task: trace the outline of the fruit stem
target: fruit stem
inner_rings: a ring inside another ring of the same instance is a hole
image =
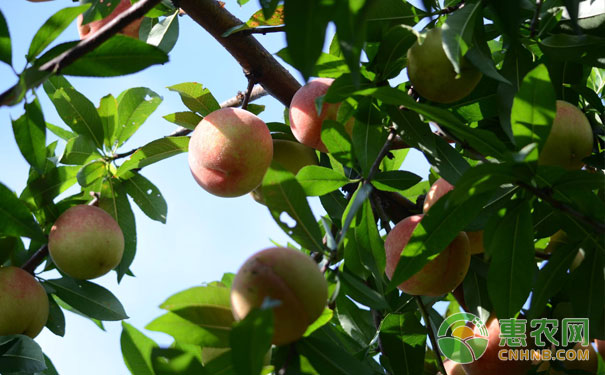
[[[427,329],[432,348],[436,354],[439,370],[443,374],[447,374],[443,362],[440,350],[438,346],[437,342],[430,320],[426,307],[422,301],[421,296],[414,296],[414,300],[415,299],[418,306]]]
[[[254,87],[257,82],[257,80],[254,76],[253,74],[246,74],[246,76],[248,80],[248,84],[247,89],[242,102],[241,109],[247,110],[247,107],[249,103],[252,93]]]
[[[46,258],[49,253],[48,245],[45,244],[37,250],[22,266],[21,268],[29,273],[33,275],[35,270],[42,262]]]

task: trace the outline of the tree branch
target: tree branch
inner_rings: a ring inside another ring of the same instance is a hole
[[[254,86],[256,83],[256,78],[252,75],[247,75],[248,83],[247,89],[244,95],[243,101],[241,105],[241,108],[245,110],[247,109],[251,96]]]
[[[76,45],[53,59],[42,65],[38,70],[40,72],[46,72],[56,74],[86,54],[92,51],[135,20],[143,16],[162,0],[143,0],[138,2],[101,28],[91,36],[81,41]],[[12,97],[12,91],[17,85],[0,94],[0,106],[6,105],[10,104],[10,100]]]
[[[245,35],[256,34],[261,34],[265,35],[268,33],[284,32],[286,30],[284,26],[274,26],[272,27],[259,27],[242,30],[243,31],[239,32]]]
[[[538,0],[530,26],[530,38],[532,38],[535,36],[539,18],[539,13],[540,13],[543,0]]]
[[[254,75],[262,86],[273,96],[286,106],[289,106],[291,99],[300,86],[298,82],[252,35],[246,35],[240,32],[222,38],[223,33],[234,26],[241,25],[243,22],[229,12],[218,2],[214,0],[180,0],[180,7],[196,22],[209,32],[238,62],[246,73]]]
[[[35,270],[44,260],[48,256],[49,252],[48,246],[49,245],[45,244],[41,247],[23,264],[21,268],[29,273],[33,275]]]

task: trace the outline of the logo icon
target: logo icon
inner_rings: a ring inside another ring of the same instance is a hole
[[[465,364],[470,363],[478,359],[485,353],[488,343],[488,331],[483,321],[475,315],[470,313],[456,313],[446,318],[439,327],[437,341],[439,348],[444,355],[451,360],[458,363]]]

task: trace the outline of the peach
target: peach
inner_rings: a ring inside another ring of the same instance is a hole
[[[538,369],[540,371],[544,371],[545,374],[552,375],[564,375],[569,373],[576,374],[574,373],[583,374],[596,374],[598,367],[598,354],[592,345],[584,346],[578,343],[570,350],[579,351],[588,351],[588,360],[583,360],[577,359],[560,361],[565,371],[560,370],[552,366],[551,362],[542,362]],[[555,350],[564,348],[557,347]]]
[[[466,373],[463,368],[462,365],[451,360],[445,360],[444,363],[444,367],[446,371],[447,375],[466,375]],[[438,375],[444,375],[439,372]]]
[[[9,266],[7,267],[0,267],[0,336],[15,334],[23,334],[33,338],[39,334],[47,322],[49,311],[49,303],[47,295],[44,289],[36,280],[32,275],[18,267]]]
[[[598,352],[605,361],[605,340],[600,340],[596,339],[595,342],[597,349]]]
[[[432,205],[444,195],[455,188],[443,178],[438,178],[431,186],[425,198],[423,206],[423,212],[426,213]],[[470,255],[484,253],[483,236],[484,233],[482,229],[481,231],[472,231],[466,232],[470,243]]]
[[[423,212],[426,213],[432,205],[436,203],[439,199],[454,188],[449,182],[442,178],[439,178],[432,184],[425,198],[423,206]]]
[[[130,0],[120,0],[120,2],[108,16],[100,20],[93,21],[87,24],[82,25],[83,19],[83,15],[79,15],[77,20],[78,30],[81,40],[89,37],[95,33],[101,28],[114,19],[119,15],[131,7],[131,3]],[[125,35],[138,39],[139,37],[139,31],[143,18],[143,17],[135,20],[119,32]],[[105,0],[101,0],[102,3]]]
[[[469,95],[481,80],[482,74],[463,57],[461,64],[461,71],[458,75],[446,54],[442,44],[442,32],[440,28],[435,28],[428,31],[422,45],[417,42],[407,51],[408,64],[407,69],[409,78],[415,91],[427,99],[441,103],[451,103],[459,100]]]
[[[488,330],[488,343],[487,348],[483,355],[477,360],[467,364],[463,364],[464,369],[468,375],[523,375],[527,374],[532,365],[531,360],[501,360],[499,357],[499,350],[509,350],[508,346],[499,347],[500,337],[500,328],[498,319],[493,316],[487,321],[486,326]],[[474,330],[475,336],[480,335],[479,328],[475,326]],[[518,349],[531,349],[531,344],[528,339],[528,347],[523,347]],[[503,356],[507,358],[507,354]]]
[[[295,175],[297,174],[299,170],[308,165],[317,165],[318,161],[316,153],[313,149],[306,146],[300,143],[292,141],[279,139],[273,139],[273,158],[272,162],[276,162]],[[251,192],[253,199],[259,203],[265,204],[261,189],[259,187]]]
[[[210,193],[222,197],[234,197],[246,194],[255,189],[261,182],[270,165],[273,155],[273,144],[269,130],[262,120],[250,112],[237,108],[224,108],[208,114],[196,127],[190,139],[188,162],[194,178],[200,186]]]
[[[278,306],[274,307],[274,333],[272,342],[276,345],[282,345],[295,341],[301,337],[309,325],[321,315],[326,305],[328,295],[327,284],[315,261],[307,255],[299,251],[289,248],[280,248],[276,247],[266,249],[256,253],[246,260],[237,273],[233,281],[231,293],[231,301],[234,317],[238,320],[242,319],[254,308],[260,307],[266,298],[280,301]]]
[[[581,160],[592,153],[593,141],[593,134],[592,129],[588,120],[582,111],[572,104],[561,100],[557,100],[556,105],[556,114],[550,132],[542,149],[539,155],[538,164],[542,165],[559,166],[569,170],[573,170],[580,169],[584,164]]]
[[[113,217],[102,209],[94,206],[84,205],[78,205],[69,208],[59,217],[52,227],[49,236],[48,246],[50,255],[57,268],[66,274],[77,279],[94,279],[107,273],[118,265],[122,259],[124,248],[124,237],[120,227]]]
[[[336,120],[340,103],[324,103],[320,115],[317,114],[315,99],[320,96],[325,95],[334,80],[329,78],[319,78],[309,82],[297,91],[292,99],[289,112],[290,124],[293,133],[296,139],[303,144],[316,149],[322,152],[329,152],[321,139],[321,134],[322,124],[324,120]],[[354,119],[350,119],[345,126],[346,131],[351,134],[354,123]]]
[[[462,282],[470,266],[470,247],[468,237],[464,232],[460,232],[457,236],[437,257],[430,261],[418,272],[397,287],[408,294],[417,295],[438,296],[450,292]],[[391,278],[400,259],[400,255],[406,251],[406,246],[409,241],[414,230],[424,215],[415,215],[406,218],[397,224],[387,236],[385,240],[386,262],[386,275]]]

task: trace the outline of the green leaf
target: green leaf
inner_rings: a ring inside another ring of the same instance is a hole
[[[222,309],[209,310],[211,308],[192,306],[169,312],[157,318],[147,325],[145,328],[149,330],[163,332],[171,336],[179,343],[213,347],[227,347],[229,342],[229,336],[233,319],[231,311]]]
[[[255,375],[259,374],[262,368],[265,355],[270,350],[273,333],[274,319],[273,312],[271,308],[264,309],[254,309],[247,314],[246,317],[235,325],[232,330],[229,338],[234,368],[237,375]]]
[[[361,263],[366,269],[372,273],[377,284],[377,290],[382,293],[383,287],[383,281],[386,262],[386,257],[384,247],[384,243],[378,231],[371,204],[369,200],[365,200],[361,209],[357,212],[354,229],[355,243],[358,250]]]
[[[123,185],[128,195],[130,195],[142,211],[150,218],[154,220],[166,223],[167,208],[167,204],[159,190],[153,183],[138,173],[133,173],[133,175],[124,181]]]
[[[346,236],[346,234],[358,211],[363,205],[368,198],[373,189],[371,185],[366,183],[360,183],[358,187],[353,195],[350,200],[342,216],[342,228],[339,241],[338,248]]]
[[[559,61],[572,61],[601,68],[605,68],[605,56],[602,51],[605,47],[605,38],[591,35],[573,35],[561,33],[552,35],[545,38],[538,44],[545,55]]]
[[[575,286],[571,295],[571,300],[573,307],[574,317],[586,317],[591,321],[589,336],[601,335],[604,329],[602,321],[605,303],[605,284],[603,278],[603,271],[605,267],[605,263],[602,246],[603,244],[603,237],[601,236],[600,248],[595,246],[585,246],[586,255],[584,260],[581,264],[572,274],[570,285]]]
[[[28,61],[32,60],[37,56],[57,38],[73,21],[77,16],[89,8],[91,4],[84,4],[79,6],[64,8],[58,11],[45,22],[36,33],[33,38],[28,51],[27,56]]]
[[[121,348],[125,363],[132,374],[143,375],[155,375],[151,359],[153,349],[159,347],[156,343],[131,325],[125,322],[122,322],[122,331],[120,339]]]
[[[308,336],[318,329],[327,324],[331,321],[334,314],[333,310],[329,309],[331,308],[326,307],[322,313],[313,323],[308,326],[303,336],[306,337]]]
[[[376,329],[373,322],[372,314],[369,310],[361,309],[347,297],[343,294],[339,294],[336,300],[336,311],[339,323],[345,332],[358,342],[361,346],[367,346],[373,338],[376,332]]]
[[[46,127],[54,134],[58,137],[66,141],[68,141],[73,138],[74,138],[78,135],[70,131],[64,129],[58,126],[48,123],[46,123]]]
[[[351,274],[346,271],[339,273],[342,291],[343,292],[354,300],[366,306],[376,309],[388,309],[389,306],[384,296],[380,293],[366,285],[362,280]]]
[[[29,164],[35,168],[41,174],[46,164],[46,125],[40,105],[37,99],[29,103],[24,104],[25,113],[20,118],[12,121],[14,136],[20,151]]]
[[[62,310],[54,299],[49,294],[49,314],[48,319],[46,323],[46,327],[52,332],[56,335],[63,337],[65,333],[65,319],[64,314]]]
[[[55,292],[56,295],[74,308],[92,318],[107,321],[114,321],[128,319],[123,307],[119,301],[111,292],[99,285],[83,280],[76,280],[68,277],[64,277],[60,279],[45,280],[43,284],[48,284]]]
[[[530,309],[528,314],[528,318],[533,319],[539,318],[546,307],[548,299],[560,291],[568,280],[567,275],[567,271],[573,260],[578,252],[578,247],[579,243],[572,243],[570,244],[561,244],[553,251],[545,266],[539,272],[533,290]]]
[[[180,345],[179,347],[169,348],[153,348],[151,357],[153,366],[154,373],[158,375],[195,375],[218,374],[222,374],[222,372],[216,371],[208,371],[201,365],[201,348],[185,345]],[[224,375],[231,375],[227,371]],[[219,370],[224,371],[224,367]]]
[[[370,120],[366,121],[356,121],[353,131],[353,150],[356,158],[360,165],[364,177],[368,177],[371,168],[375,161],[387,138],[387,133],[381,125],[369,124]],[[371,111],[375,111],[376,107],[371,107]]]
[[[350,182],[350,180],[341,174],[332,169],[313,165],[309,165],[300,170],[296,176],[296,179],[302,188],[307,196],[317,196],[324,195],[341,187]]]
[[[153,91],[147,88],[141,87],[127,89],[119,95],[117,99],[118,107],[118,121],[116,129],[114,131],[114,137],[118,142],[118,146],[127,141],[156,109],[162,101],[161,97]]]
[[[96,160],[98,161],[93,161],[83,166],[78,172],[76,177],[78,182],[82,187],[86,187],[91,185],[100,179],[105,177],[108,173],[107,166],[106,162],[102,160]]]
[[[150,66],[168,62],[168,55],[160,49],[137,39],[119,34],[115,35],[95,49],[77,60],[60,71],[65,75],[96,77],[109,77],[120,76],[135,73],[145,69]]]
[[[378,172],[372,181],[372,185],[379,190],[397,192],[405,190],[413,186],[423,179],[419,176],[411,172],[396,170],[391,170],[393,171]]]
[[[161,308],[169,311],[173,311],[189,307],[196,307],[208,309],[208,315],[214,311],[218,314],[222,315],[227,312],[231,313],[230,296],[230,289],[226,287],[214,285],[193,287],[173,295],[160,305]]]
[[[64,87],[66,80],[50,77],[44,84],[44,88],[49,98],[53,103],[59,115],[68,126],[76,133],[85,135],[92,139],[98,148],[102,148],[104,136],[103,125],[96,109],[92,103],[83,95],[72,87]]]
[[[143,39],[149,44],[157,47],[167,54],[172,50],[176,43],[178,38],[179,32],[178,9],[174,13],[166,17],[154,25],[147,36]]]
[[[362,375],[375,373],[366,364],[347,352],[339,343],[332,341],[324,331],[326,327],[322,327],[312,335],[301,340],[296,345],[298,352],[305,356],[316,370],[321,374],[328,374],[335,375],[339,374],[344,375],[357,374]]]
[[[407,51],[417,40],[417,32],[409,26],[401,24],[397,25],[390,29],[381,41],[377,54],[370,64],[372,71],[376,72],[380,79],[388,79],[396,77],[403,69],[407,64]]]
[[[353,167],[353,157],[351,140],[344,127],[338,122],[330,120],[325,120],[322,125],[321,134],[321,138],[329,152],[336,160],[345,166],[351,168]]]
[[[110,150],[115,144],[117,140],[118,118],[118,104],[116,99],[110,94],[108,94],[101,99],[97,110],[100,117],[104,133],[104,142],[106,149]]]
[[[202,121],[202,117],[193,112],[185,111],[187,112],[178,112],[171,114],[166,115],[162,117],[168,121],[191,130],[194,130],[197,125]]]
[[[457,74],[460,74],[462,67],[462,59],[472,42],[476,25],[478,19],[481,20],[481,15],[484,4],[480,1],[466,2],[465,6],[448,16],[442,28],[442,42],[443,48],[448,58],[452,64]]]
[[[79,166],[64,166],[60,167],[54,167],[42,175],[35,176],[28,181],[28,185],[22,193],[20,198],[25,201],[39,207],[43,207],[53,202],[54,198],[72,186],[77,182],[76,176],[80,168]]]
[[[23,202],[19,200],[15,194],[4,185],[0,183],[0,234],[17,237],[24,236],[38,241],[45,242],[46,238],[39,226],[34,220],[31,213],[27,208]]]
[[[555,93],[549,77],[549,73],[545,66],[541,64],[528,73],[523,79],[519,90],[514,99],[512,108],[511,117],[512,130],[515,138],[516,146],[520,149],[531,143],[537,142],[540,150],[546,141],[556,112]]]
[[[262,190],[263,196],[272,216],[279,226],[293,239],[304,247],[313,251],[319,252],[323,252],[322,238],[320,229],[306,199],[304,191],[300,184],[298,183],[293,174],[282,167],[274,164],[267,172],[264,177],[262,185]],[[294,225],[289,225],[284,219],[283,215],[289,215],[290,219],[295,221]]]
[[[60,161],[62,164],[83,165],[93,160],[99,159],[103,157],[97,152],[97,149],[93,141],[85,135],[79,135],[67,141],[67,143]]]
[[[6,336],[0,336],[0,362],[0,372],[4,374],[19,372],[32,373],[43,371],[47,368],[42,350],[38,344],[34,340],[27,336],[23,335],[10,335]]]
[[[426,341],[426,328],[421,325],[419,319],[414,312],[407,312],[403,314],[387,314],[381,323],[379,336],[381,340],[385,356],[389,359],[389,363],[393,370],[393,374],[422,374],[424,366],[425,347]]]
[[[6,20],[1,11],[0,14],[0,60],[7,64],[12,66],[12,49],[10,35],[7,24]]]
[[[113,179],[109,179],[103,182],[101,193],[101,197],[99,201],[99,206],[107,211],[118,223],[124,235],[125,247],[121,262],[116,269],[119,283],[123,276],[127,273],[136,253],[137,238],[135,217],[126,194],[124,187]]]
[[[283,5],[278,5],[280,0],[259,0],[261,7],[262,7],[263,21],[269,25],[277,25],[283,23]],[[259,17],[255,17],[258,12],[252,16],[248,22],[250,23],[255,21],[261,23]]]
[[[529,204],[524,200],[512,201],[508,208],[491,217],[486,227],[484,235],[485,253],[492,256],[488,274],[487,283],[489,296],[494,306],[497,316],[501,319],[514,317],[524,304],[531,291],[536,267],[534,260],[533,227]]]
[[[168,87],[169,90],[176,92],[180,95],[182,101],[190,110],[199,114],[205,116],[216,110],[220,109],[220,105],[209,90],[198,83],[194,82],[188,82],[175,85]]]
[[[308,79],[318,58],[321,54],[325,37],[326,29],[329,19],[329,14],[331,9],[322,2],[318,0],[310,0],[306,1],[294,0],[286,0],[284,4],[284,15],[286,27],[286,39],[288,47],[288,54],[292,58],[293,64],[302,74],[306,81]]]
[[[152,141],[139,149],[126,161],[118,168],[117,175],[118,177],[122,177],[130,170],[144,167],[170,157],[187,151],[190,137],[185,136],[180,137],[166,137]]]

